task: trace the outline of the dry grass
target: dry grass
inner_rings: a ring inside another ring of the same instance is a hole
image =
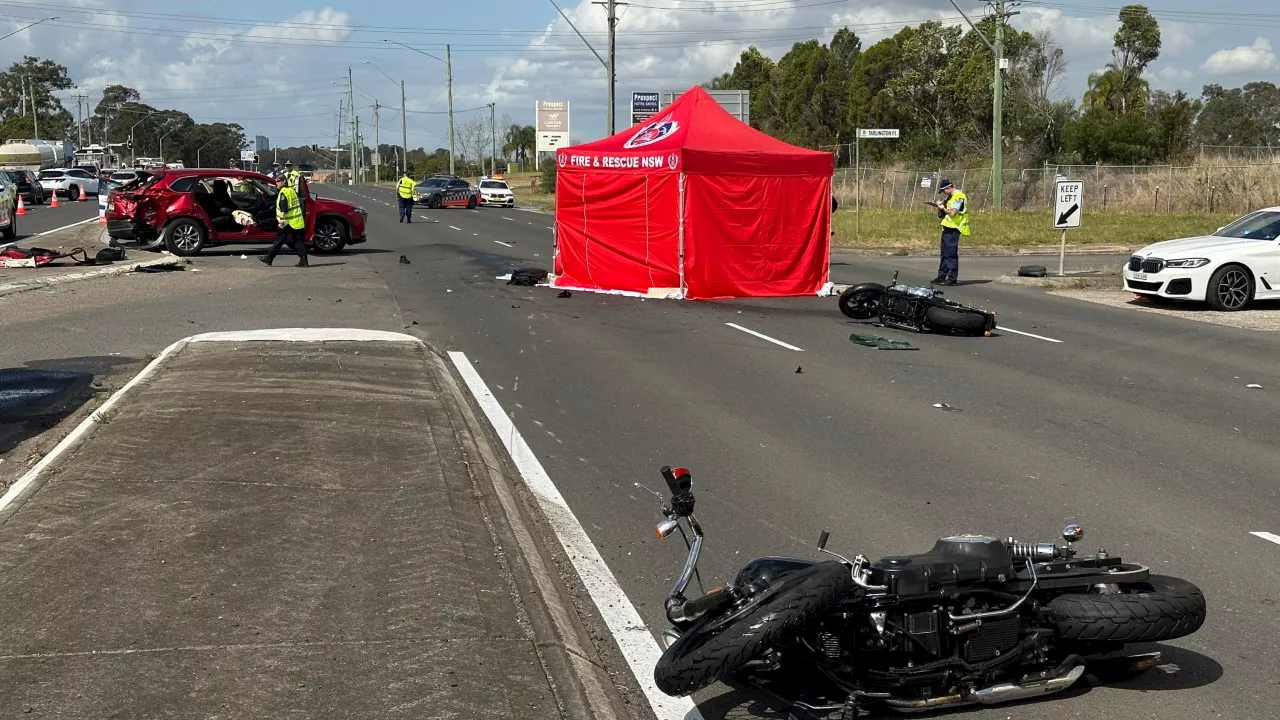
[[[1156,241],[1208,233],[1235,217],[1231,215],[1184,214],[1152,214],[1097,212],[1085,216],[1081,228],[1068,231],[1067,242],[1073,244],[1144,245]],[[941,230],[935,211],[923,206],[917,210],[862,209],[859,237],[855,212],[843,207],[834,214],[835,245],[847,247],[897,247],[914,248],[937,247]],[[976,211],[971,214],[972,235],[962,240],[962,246],[1020,246],[1060,243],[1061,231],[1053,230],[1050,212]]]

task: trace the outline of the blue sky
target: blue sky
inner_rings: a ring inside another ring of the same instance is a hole
[[[349,66],[355,81],[357,111],[372,143],[374,97],[380,105],[379,130],[383,143],[399,143],[401,134],[399,86],[382,74],[406,84],[409,145],[431,148],[447,145],[445,64],[383,41],[400,41],[442,58],[451,45],[455,115],[459,130],[477,118],[488,119],[487,103],[496,103],[496,118],[531,124],[535,99],[571,100],[572,138],[585,142],[604,135],[605,69],[546,0],[372,2],[288,0],[180,4],[142,0],[0,0],[0,35],[40,17],[61,16],[0,43],[0,61],[4,66],[28,53],[66,64],[81,90],[94,101],[105,84],[118,82],[141,89],[144,103],[182,109],[201,121],[239,121],[250,135],[267,135],[275,146],[332,142]],[[743,47],[753,42],[776,59],[794,42],[817,37],[825,42],[839,25],[851,26],[867,45],[907,25],[934,18],[962,22],[947,0],[635,0],[622,11],[618,31],[618,129],[625,128],[631,91],[683,90],[730,68]],[[1148,5],[1161,21],[1165,48],[1148,73],[1155,88],[1185,88],[1194,96],[1209,81],[1234,87],[1254,79],[1280,81],[1280,62],[1269,39],[1280,24],[1280,10],[1244,0],[1221,0],[1210,7],[1187,0],[1162,0]],[[1058,92],[1079,98],[1087,75],[1106,63],[1120,3],[1111,0],[1022,3],[1013,24],[1021,29],[1050,31],[1066,51],[1068,66]],[[605,10],[587,0],[555,0],[602,55],[605,51]],[[975,20],[983,6],[967,0],[960,5]]]

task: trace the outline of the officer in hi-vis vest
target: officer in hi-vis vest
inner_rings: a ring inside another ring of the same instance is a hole
[[[398,199],[399,203],[399,221],[412,223],[412,212],[414,203],[413,194],[415,183],[406,170],[399,181],[397,188]]]
[[[958,281],[958,249],[961,236],[970,236],[970,230],[966,195],[954,186],[950,180],[942,179],[939,185],[938,194],[947,194],[947,200],[934,202],[942,228],[939,273],[932,283],[944,285],[956,285]]]
[[[299,257],[298,267],[309,267],[305,237],[305,218],[302,203],[296,191],[291,187],[287,175],[282,175],[278,180],[279,189],[276,202],[276,216],[279,227],[275,241],[266,255],[258,257],[261,261],[270,267],[276,255],[286,243],[291,243]]]

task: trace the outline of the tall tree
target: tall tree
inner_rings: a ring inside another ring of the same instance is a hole
[[[54,93],[74,87],[66,67],[49,60],[31,56],[24,56],[21,62],[12,63],[6,71],[0,73],[0,122],[8,123],[24,115],[34,114],[34,119],[38,120],[39,130],[42,139],[64,140],[74,125],[74,119]]]
[[[732,70],[716,78],[709,83],[711,89],[747,90],[750,94],[750,110],[751,124],[758,129],[773,130],[776,124],[776,112],[771,94],[773,75],[776,69],[775,63],[763,54],[754,46],[749,46],[741,55]]]
[[[1104,70],[1089,76],[1089,90],[1085,97],[1085,106],[1093,108],[1102,108],[1121,113],[1144,110],[1149,98],[1149,85],[1142,75],[1149,64],[1159,56],[1162,41],[1158,23],[1144,5],[1126,5],[1119,10],[1120,26],[1115,33],[1112,60]]]
[[[1191,156],[1192,135],[1197,114],[1201,111],[1201,104],[1199,100],[1189,99],[1185,91],[1179,90],[1172,94],[1162,91],[1154,91],[1148,111],[1152,118],[1154,141],[1156,145],[1156,156],[1170,163],[1189,160]]]
[[[945,26],[939,21],[930,21],[898,33],[907,35],[900,41],[901,53],[898,62],[898,74],[887,82],[881,94],[892,107],[892,114],[904,120],[903,134],[913,138],[914,154],[919,158],[951,154],[953,147],[946,136],[948,125],[956,115],[955,95],[949,84],[948,67],[948,53],[955,50],[963,33],[958,26]]]

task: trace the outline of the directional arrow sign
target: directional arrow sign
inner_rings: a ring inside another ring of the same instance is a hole
[[[1054,229],[1080,228],[1083,211],[1083,198],[1084,192],[1083,181],[1057,181],[1056,186],[1056,201],[1053,215]]]

